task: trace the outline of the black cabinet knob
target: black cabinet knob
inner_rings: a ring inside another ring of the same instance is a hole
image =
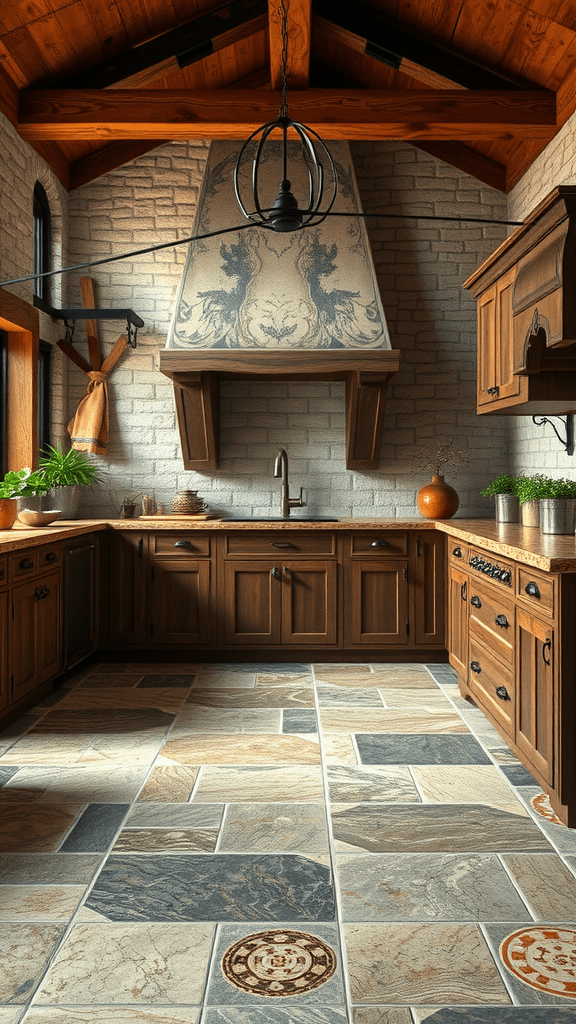
[[[375,540],[371,542],[371,547],[374,548],[382,548],[387,546],[387,542],[384,540],[379,539],[381,540]]]
[[[473,595],[471,598],[471,605],[478,609],[482,607],[482,603],[480,599],[477,595]]]
[[[51,551],[52,552],[47,553],[45,557],[45,561],[49,563],[56,561],[58,556],[55,552]]]
[[[509,628],[509,622],[505,614],[498,614],[495,619],[495,624],[502,628]]]
[[[174,547],[177,548],[191,548],[192,546],[190,540],[179,540],[174,543]]]
[[[458,546],[453,549],[453,556],[458,558],[462,558],[462,550],[460,546]]]
[[[540,593],[539,588],[536,582],[530,580],[525,587],[525,591],[529,596],[533,596],[540,599]]]
[[[500,686],[496,688],[496,694],[499,699],[506,701],[511,699],[507,690],[505,686]]]
[[[470,665],[471,670],[476,674],[480,674],[481,670],[481,667],[478,661],[472,661]]]
[[[29,558],[25,558],[20,561],[19,566],[22,569],[32,569],[34,565],[33,560]]]

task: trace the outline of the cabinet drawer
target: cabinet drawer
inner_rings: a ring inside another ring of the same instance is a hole
[[[447,547],[449,564],[454,565],[467,565],[469,556],[469,546],[465,543],[450,537],[447,540]]]
[[[475,637],[471,635],[469,646],[469,689],[478,702],[500,725],[510,736],[514,737],[515,701],[514,683],[511,669],[503,666]]]
[[[152,535],[151,544],[151,553],[153,557],[166,557],[175,558],[183,556],[208,556],[210,552],[210,534],[206,532],[199,532],[187,533],[183,531],[173,532],[164,532]]]
[[[530,606],[533,611],[553,616],[555,612],[555,580],[528,567],[519,566],[517,580],[517,597]]]
[[[471,580],[469,585],[470,601],[470,628],[471,634],[475,634],[487,647],[505,660],[508,664],[512,665],[514,648],[514,608],[511,602],[505,601],[500,593],[478,585],[477,580]]]
[[[14,581],[26,578],[38,571],[38,549],[32,549],[15,553],[9,556],[9,577],[11,581]]]
[[[281,531],[259,532],[238,532],[227,534],[225,538],[225,551],[227,555],[264,555],[269,556],[277,552],[283,552],[287,554],[308,555],[335,555],[336,551],[335,540],[335,534],[328,532]]]
[[[61,544],[59,541],[58,543],[41,547],[38,551],[38,571],[42,571],[48,568],[52,568],[61,564]]]
[[[0,588],[6,585],[8,581],[8,561],[7,557],[0,557]]]
[[[405,531],[391,531],[387,530],[353,534],[351,538],[351,555],[361,555],[365,558],[367,554],[382,555],[388,557],[396,555],[407,556],[408,536]]]

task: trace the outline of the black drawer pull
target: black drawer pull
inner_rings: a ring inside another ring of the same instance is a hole
[[[277,541],[273,541],[270,545],[276,548],[288,548],[292,547],[292,543],[284,541],[284,542]]]
[[[472,661],[470,665],[471,670],[476,674],[480,674],[481,670],[481,667],[478,661]]]
[[[383,540],[375,540],[371,542],[371,547],[374,548],[382,548],[387,546],[387,541]]]
[[[499,699],[506,701],[511,699],[507,690],[505,686],[500,686],[496,688],[496,694]]]
[[[487,394],[491,395],[492,396],[498,396],[499,394],[499,386],[495,385],[487,389]]]
[[[467,581],[464,581],[461,585],[461,597],[462,601],[466,601],[467,599]]]
[[[34,595],[36,600],[39,601],[44,599],[49,596],[50,592],[50,588],[46,587],[47,586],[43,586],[37,588]]]
[[[502,628],[509,628],[509,622],[505,614],[498,614],[495,619],[495,624]]]
[[[174,547],[177,548],[191,548],[192,546],[190,540],[179,540],[174,543]]]
[[[458,546],[453,549],[453,556],[458,558],[462,558],[463,557],[462,552],[462,550],[460,546]]]
[[[473,595],[471,598],[471,605],[478,609],[482,607],[482,603],[480,599],[477,595]]]
[[[288,580],[292,580],[292,573],[289,567],[285,566],[283,567],[284,574]]]
[[[529,596],[533,596],[540,599],[540,593],[539,588],[536,582],[530,580],[525,587],[525,591]]]
[[[271,574],[273,578],[277,580],[281,580],[282,576],[281,571],[278,567],[273,567],[271,571]]]
[[[551,650],[551,639],[547,638],[542,647],[542,655],[545,665],[550,666],[550,658],[546,658],[546,648],[550,654]]]
[[[34,563],[32,559],[28,558],[23,558],[19,564],[19,568],[24,569],[31,569],[34,567]]]
[[[48,553],[47,553],[45,557],[45,561],[49,563],[56,561],[58,557],[56,553],[52,551]]]
[[[137,548],[137,554],[138,558],[142,559],[143,555],[143,538],[138,539]]]

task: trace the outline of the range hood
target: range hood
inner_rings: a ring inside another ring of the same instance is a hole
[[[339,190],[334,210],[345,216],[328,218],[319,226],[285,234],[250,225],[246,230],[229,230],[242,222],[231,182],[240,144],[228,141],[212,142],[194,224],[194,236],[222,231],[227,233],[190,243],[166,348],[160,352],[160,370],[173,381],[185,469],[215,469],[218,465],[220,380],[309,381],[346,381],[346,467],[356,469],[378,469],[388,379],[399,369],[399,354],[391,345],[363,218],[355,216],[361,209],[348,143],[329,143],[338,170]],[[278,188],[279,155],[270,147],[261,163],[262,182],[270,187],[271,205]],[[306,195],[306,180],[291,182],[296,195]]]

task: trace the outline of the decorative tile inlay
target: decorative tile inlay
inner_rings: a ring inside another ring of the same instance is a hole
[[[236,987],[260,996],[285,997],[310,991],[325,983],[334,972],[336,965],[336,955],[330,947],[316,936],[304,932],[284,930],[273,930],[246,936],[228,949],[222,961],[222,970],[228,981]]]
[[[554,811],[551,805],[548,794],[542,793],[532,797],[529,802],[534,811],[553,824],[565,827],[564,824]]]
[[[131,855],[110,855],[85,905],[111,921],[267,921],[332,921],[336,915],[329,868],[303,856],[270,854],[252,855],[217,854]]]
[[[551,926],[520,929],[507,936],[500,946],[500,955],[509,971],[524,982],[534,988],[552,995],[576,999],[576,930]]]

